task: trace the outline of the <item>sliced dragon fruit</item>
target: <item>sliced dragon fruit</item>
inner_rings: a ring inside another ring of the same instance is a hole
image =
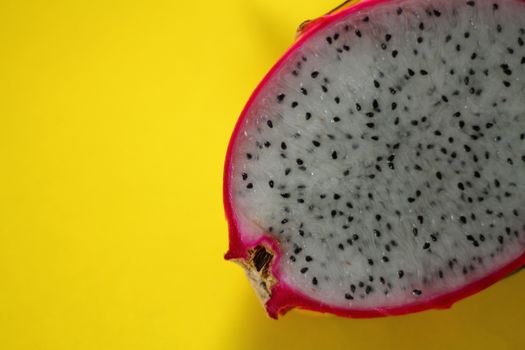
[[[400,314],[432,308],[443,308],[494,283],[525,264],[525,2],[520,0],[368,0],[308,24],[306,31],[264,78],[249,100],[237,124],[229,146],[225,168],[224,199],[230,231],[230,246],[226,258],[242,264],[271,317],[275,318],[294,307],[352,317],[365,317]]]

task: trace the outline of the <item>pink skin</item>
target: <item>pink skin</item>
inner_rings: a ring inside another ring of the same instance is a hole
[[[225,255],[225,259],[247,259],[249,250],[258,245],[264,245],[273,251],[275,255],[272,267],[272,274],[279,282],[271,288],[271,296],[265,306],[269,316],[276,319],[291,309],[296,307],[324,313],[329,313],[344,317],[363,318],[378,317],[392,315],[399,315],[431,309],[444,309],[449,308],[457,301],[483,290],[514,271],[525,265],[525,252],[513,261],[484,277],[460,288],[441,295],[420,300],[416,302],[390,307],[380,307],[371,309],[335,307],[313,299],[296,290],[281,280],[281,273],[279,265],[281,254],[278,241],[268,235],[254,241],[247,241],[242,233],[232,205],[231,190],[231,167],[233,150],[241,127],[253,103],[270,78],[279,69],[292,53],[298,49],[313,35],[322,29],[351,13],[380,4],[390,0],[366,0],[334,14],[321,17],[307,24],[298,40],[293,45],[270,70],[256,88],[243,110],[237,122],[228,147],[224,171],[223,197],[226,215],[229,226],[229,250]]]

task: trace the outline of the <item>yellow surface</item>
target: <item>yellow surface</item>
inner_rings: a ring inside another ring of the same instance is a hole
[[[292,312],[278,322],[266,318],[240,268],[221,259],[227,247],[227,229],[221,199],[222,168],[227,142],[241,108],[258,81],[291,42],[297,24],[337,6],[337,1],[314,2],[271,0],[192,1],[3,1],[0,5],[0,349],[90,349],[275,349],[445,349],[525,349],[525,297],[525,273],[518,274],[446,311],[434,311],[403,317],[369,320],[350,320]]]

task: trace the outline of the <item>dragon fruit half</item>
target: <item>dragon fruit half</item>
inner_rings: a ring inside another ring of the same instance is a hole
[[[242,112],[230,142],[225,166],[224,198],[230,233],[230,246],[226,258],[241,263],[270,316],[275,318],[294,307],[353,317],[392,315],[443,307],[481,290],[525,264],[525,2],[521,0],[368,0],[307,24],[305,31],[260,83]]]

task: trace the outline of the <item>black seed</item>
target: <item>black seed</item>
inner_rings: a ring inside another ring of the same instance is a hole
[[[418,289],[413,289],[413,291],[412,291],[414,295],[419,296],[422,294],[422,291]]]
[[[249,189],[252,189],[253,188],[253,184],[252,183],[248,183],[246,187]]]
[[[417,39],[417,43],[422,43],[423,42],[423,38],[422,37],[418,37]]]
[[[360,30],[356,30],[355,33],[358,37],[361,37],[362,35]]]
[[[398,273],[398,277],[401,278],[403,277],[405,273],[404,272],[403,270],[399,270]]]
[[[430,248],[430,243],[429,242],[425,242],[423,246],[423,249],[427,249]]]
[[[312,116],[310,112],[306,112],[305,117],[306,120],[309,120],[311,117]]]
[[[338,156],[336,151],[333,151],[331,155],[332,159],[335,159],[333,160],[337,159]]]
[[[248,174],[246,173],[242,173],[242,179],[245,180],[248,178]]]
[[[272,180],[271,179],[268,183],[270,188],[273,188],[274,186],[274,181]]]
[[[507,81],[503,81],[503,85],[506,87],[510,87],[511,83]]]
[[[300,272],[303,274],[307,272],[308,270],[308,268],[306,267],[304,267],[300,269]]]
[[[367,261],[370,266],[374,265],[374,263],[372,259],[368,259]]]
[[[475,6],[475,2],[473,1],[467,1],[466,3],[467,5],[472,7]]]
[[[267,121],[267,125],[269,128],[273,128],[273,124],[271,120],[269,120]]]
[[[466,224],[467,221],[465,216],[460,216],[459,218],[462,224]]]
[[[281,142],[281,146],[280,144],[282,150],[286,150],[287,148],[287,146],[285,142]]]
[[[423,75],[428,75],[428,72],[425,70],[420,70],[420,74]]]
[[[294,108],[298,106],[298,102],[294,101],[291,103],[291,107]]]
[[[290,196],[290,194],[288,193],[281,193],[281,197],[285,198],[289,198]]]
[[[380,83],[376,80],[374,80],[373,83],[376,88],[379,88],[380,87]]]
[[[311,73],[311,77],[314,78],[316,78],[319,74],[319,72],[318,71],[314,71]]]
[[[354,299],[352,295],[348,293],[345,294],[345,299],[349,300],[353,300]]]
[[[396,11],[396,12],[399,16],[403,11],[404,10],[400,7],[398,7]]]

